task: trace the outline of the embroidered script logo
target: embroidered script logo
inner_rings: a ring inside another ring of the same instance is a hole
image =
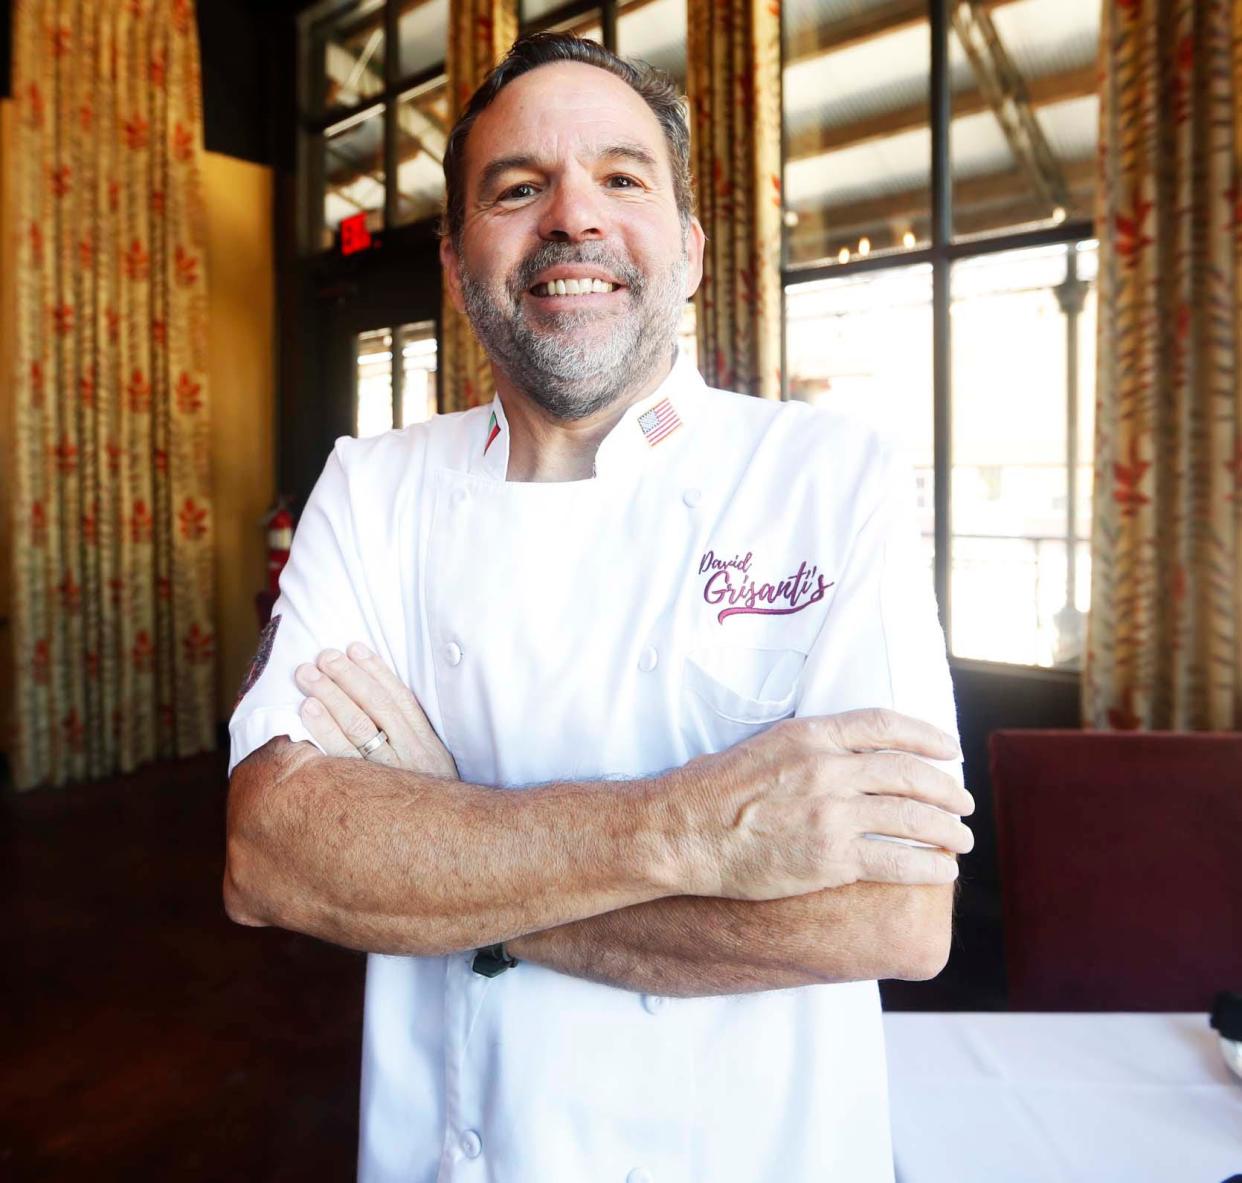
[[[796,571],[774,582],[758,582],[750,573],[753,551],[727,559],[719,558],[709,549],[700,560],[699,575],[709,574],[702,591],[705,601],[712,605],[722,605],[717,617],[719,623],[736,614],[766,614],[777,615],[794,613],[821,601],[834,583],[818,572],[818,567],[802,561]]]

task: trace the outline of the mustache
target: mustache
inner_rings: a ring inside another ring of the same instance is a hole
[[[524,259],[510,278],[510,292],[516,301],[533,285],[538,274],[549,267],[579,264],[592,265],[604,268],[637,295],[641,295],[645,285],[645,276],[633,263],[624,256],[602,243],[570,243],[553,241],[544,243]]]

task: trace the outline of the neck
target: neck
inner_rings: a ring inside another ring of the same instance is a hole
[[[596,453],[601,442],[616,425],[629,407],[651,394],[671,372],[674,358],[655,370],[649,378],[593,415],[577,420],[560,419],[549,413],[493,364],[493,372],[509,430],[509,452],[507,481],[552,482],[583,480],[593,477]]]

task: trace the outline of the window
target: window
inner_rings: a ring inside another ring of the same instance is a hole
[[[366,437],[428,419],[437,412],[437,390],[436,383],[437,349],[434,322],[422,323],[372,330],[358,334],[356,350],[356,395],[354,421],[354,436]],[[394,357],[401,359],[394,367]]]
[[[953,654],[958,658],[1074,669],[1081,659],[1088,596],[1096,261],[1091,216],[1098,108],[1095,86],[1099,7],[1070,0],[932,0],[926,5],[870,0],[787,0],[782,12],[784,52],[786,373],[788,397],[848,407],[852,413],[899,428],[915,472],[919,516]]]
[[[930,172],[929,88],[930,82],[930,26],[921,5],[862,0],[848,5],[838,0],[797,0],[783,8],[786,244],[787,261],[794,266],[903,251],[929,242]]]
[[[339,124],[325,133],[321,143],[323,187],[322,223],[323,229],[322,246],[330,246],[341,220],[360,212],[366,213],[368,228],[374,232],[383,228],[385,188],[382,111],[375,110]]]
[[[300,85],[302,174],[305,197],[302,233],[303,253],[315,254],[333,248],[342,220],[363,212],[371,232],[437,217],[443,201],[443,153],[453,117],[444,74],[449,0],[322,0],[302,14],[303,67]],[[522,30],[567,29],[665,69],[684,85],[686,0],[610,0],[598,6],[542,0],[521,0]]]
[[[954,3],[950,8],[949,56],[953,95],[950,141],[954,196],[953,225],[955,237],[963,238],[1017,228],[1048,226],[1091,218],[1098,115],[1095,74],[1099,35],[1098,6],[1075,0],[1013,0],[1002,4]]]
[[[300,88],[304,212],[301,236],[303,253],[313,254],[333,249],[342,220],[363,212],[370,232],[436,218],[443,202],[443,153],[453,117],[444,74],[449,0],[321,0],[302,14],[303,67]],[[686,0],[609,0],[589,7],[578,0],[520,0],[521,30],[565,29],[666,70],[684,85]]]
[[[881,429],[892,430],[895,424],[918,483],[920,524],[930,574],[934,555],[933,451],[932,356],[931,268],[927,263],[791,284],[786,288],[786,359],[789,397],[819,405],[847,409]]]
[[[617,52],[626,58],[640,60],[666,72],[684,89],[686,77],[686,43],[687,29],[686,0],[631,0],[620,5],[616,22],[617,32]]]
[[[956,263],[952,275],[952,631],[957,655],[1041,666],[1072,665],[1081,653],[1089,589],[1092,401],[1081,396],[1094,387],[1095,245],[1070,243],[983,255]]]
[[[315,114],[354,110],[360,103],[378,98],[384,90],[385,51],[383,3],[371,0],[352,6],[325,19],[317,30],[315,39],[317,66],[312,106]]]
[[[667,72],[683,86],[685,77],[686,0],[607,0],[597,5],[585,5],[579,0],[559,3],[555,0],[519,0],[520,31],[564,30],[597,42],[627,58],[641,60]]]
[[[443,158],[449,129],[447,87],[442,77],[404,94],[398,99],[396,123],[397,148],[396,157],[397,173],[395,223],[402,224],[438,216],[444,193]]]
[[[301,86],[303,175],[306,195],[303,252],[314,253],[332,249],[342,219],[364,212],[370,231],[437,217],[443,196],[442,158],[449,125],[444,63],[447,34],[448,0],[364,0],[350,4],[319,3],[301,17],[305,64]]]

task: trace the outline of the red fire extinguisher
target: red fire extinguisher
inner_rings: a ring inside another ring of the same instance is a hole
[[[294,521],[291,513],[282,503],[277,508],[268,521],[267,530],[268,564],[268,580],[267,589],[273,597],[277,596],[280,575],[288,560],[293,535]]]
[[[265,627],[270,619],[272,608],[279,594],[279,578],[289,558],[294,528],[294,519],[283,494],[263,520],[267,537],[267,586],[256,595],[256,607],[260,628]]]

